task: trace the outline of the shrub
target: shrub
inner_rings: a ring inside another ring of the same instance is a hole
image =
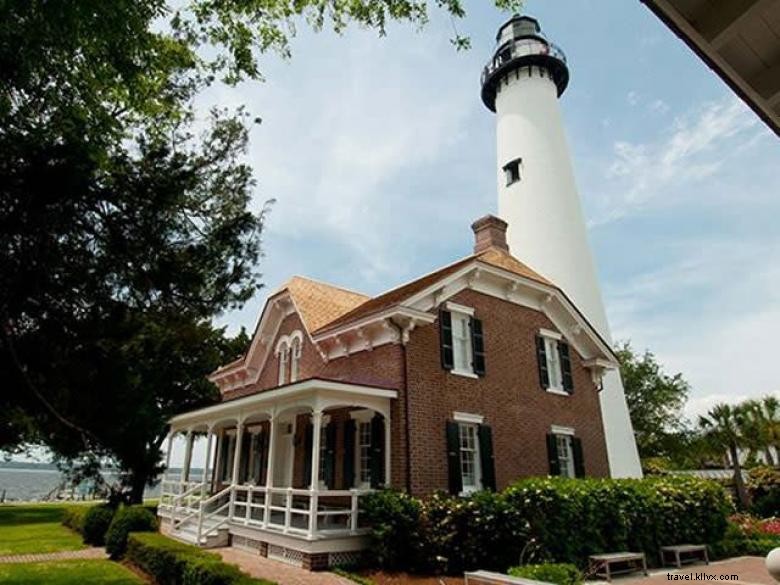
[[[385,569],[427,570],[436,569],[451,573],[477,568],[503,571],[517,563],[540,562],[568,563],[584,567],[590,554],[626,549],[644,551],[650,559],[655,559],[660,546],[694,542],[715,543],[722,540],[733,505],[725,490],[717,483],[690,477],[663,476],[639,480],[540,478],[523,479],[499,494],[480,492],[464,499],[438,495],[422,500],[392,492],[373,493],[364,503],[365,515],[372,527],[369,557]]]
[[[750,470],[746,484],[751,500],[751,504],[750,511],[754,514],[764,518],[780,516],[780,471],[769,467],[757,467]]]
[[[571,564],[559,563],[546,563],[544,564],[538,564],[524,565],[510,568],[508,574],[512,576],[536,580],[555,584],[556,585],[580,585],[583,581],[583,576],[577,567]]]
[[[371,525],[370,544],[371,555],[379,566],[392,570],[417,567],[423,564],[419,554],[423,552],[418,533],[421,523],[421,502],[403,493],[391,490],[384,490],[367,494],[361,501],[363,518]]]
[[[73,506],[68,506],[65,510],[61,521],[63,525],[81,534],[84,532],[84,521],[87,513],[91,507],[82,505],[75,505]]]
[[[83,521],[83,538],[85,543],[97,546],[104,546],[106,533],[114,516],[115,509],[105,505],[99,506],[92,506],[88,508]]]
[[[152,515],[150,511],[141,506],[128,506],[119,508],[116,512],[105,535],[106,550],[113,560],[120,558],[125,554],[129,532],[157,531],[158,527],[157,519]]]
[[[776,520],[763,521],[746,514],[737,514],[729,518],[729,523],[723,538],[712,546],[714,558],[725,558],[737,556],[766,556],[773,548],[780,547],[780,536],[774,532],[776,528]]]
[[[126,559],[153,577],[157,585],[276,585],[271,582],[252,578],[244,574],[236,567],[222,562],[219,557],[196,547],[175,541],[157,533],[131,533],[128,539]]]

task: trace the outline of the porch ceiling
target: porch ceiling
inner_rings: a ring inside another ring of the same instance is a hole
[[[205,430],[215,425],[231,421],[240,424],[249,417],[256,418],[260,415],[266,415],[269,419],[293,409],[303,409],[315,412],[338,407],[358,407],[372,409],[389,419],[391,399],[397,398],[398,394],[394,389],[377,387],[313,378],[271,390],[265,391],[195,410],[175,416],[169,421],[172,433],[188,430]]]

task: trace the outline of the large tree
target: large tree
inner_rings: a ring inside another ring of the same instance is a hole
[[[682,410],[687,400],[690,388],[680,373],[672,375],[667,374],[652,353],[648,351],[641,355],[636,354],[629,342],[623,342],[616,347],[627,402],[640,456],[642,457],[675,456],[678,445],[684,444],[686,427]]]
[[[740,459],[740,451],[745,445],[745,438],[740,431],[744,426],[745,409],[741,406],[735,406],[722,403],[716,405],[704,416],[700,417],[699,424],[715,449],[722,453],[728,453],[733,469],[733,479],[739,501],[743,508],[747,508],[750,502],[749,497],[742,474],[742,465]]]
[[[195,0],[174,6],[162,0],[7,0],[0,3],[0,339],[0,448],[12,448],[30,440],[43,443],[65,459],[97,454],[115,459],[126,474],[132,500],[139,500],[144,484],[157,475],[166,419],[177,411],[216,400],[216,390],[203,376],[237,348],[210,324],[222,311],[242,305],[257,289],[263,211],[252,213],[249,206],[254,185],[250,168],[244,162],[248,120],[242,112],[214,112],[202,135],[194,135],[193,97],[217,77],[231,84],[245,78],[259,79],[258,55],[271,49],[287,56],[295,25],[304,20],[316,28],[328,25],[341,32],[350,22],[384,31],[389,20],[424,25],[428,19],[428,2],[413,0],[361,0],[335,3],[318,0]],[[465,15],[460,0],[438,0],[433,4],[458,19]],[[516,9],[518,0],[494,0],[499,8]],[[456,46],[467,42],[454,32]]]

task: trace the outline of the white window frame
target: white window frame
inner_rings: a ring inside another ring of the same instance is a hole
[[[460,495],[468,495],[474,492],[479,491],[482,487],[482,476],[481,459],[479,439],[479,424],[474,422],[458,422],[459,457],[462,489]],[[466,484],[464,476],[464,453],[469,453],[473,458],[473,471],[474,483],[470,485]],[[463,432],[473,431],[473,447],[469,448],[464,448],[463,441]]]
[[[300,338],[295,337],[290,340],[290,383],[297,381],[299,376],[299,365],[302,349],[302,342]]]
[[[453,368],[449,371],[453,374],[471,378],[478,378],[473,369],[473,364],[474,360],[471,335],[472,336],[470,321],[475,312],[473,308],[450,302],[445,303],[446,310],[450,312],[451,318],[452,343],[453,355]],[[465,339],[461,338],[458,329],[465,332]]]
[[[561,477],[572,478],[576,478],[576,471],[574,461],[573,440],[574,434],[574,428],[552,425],[551,432],[555,437],[556,441],[556,451],[558,459]],[[564,448],[566,452],[563,458],[561,456],[561,445],[565,441]]]
[[[355,422],[356,429],[355,430],[354,455],[354,486],[358,489],[368,489],[371,485],[370,469],[371,453],[371,422],[376,412],[369,410],[351,411],[350,416]],[[362,477],[364,469],[362,458],[361,433],[361,425],[368,425],[369,438],[368,449],[368,461],[365,467],[368,479],[367,481],[363,481]]]
[[[287,366],[289,355],[289,347],[286,339],[282,339],[277,346],[278,362],[278,386],[281,386],[285,384],[287,379]]]
[[[559,347],[559,343],[563,340],[563,336],[559,333],[548,329],[540,329],[539,334],[542,338],[545,344],[545,350],[546,364],[548,375],[548,383],[547,392],[564,396],[570,396],[563,386],[563,370],[560,358]]]

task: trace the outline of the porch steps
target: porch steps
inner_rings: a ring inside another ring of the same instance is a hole
[[[204,522],[202,529],[203,535],[198,543],[197,530],[197,521],[189,521],[176,528],[170,527],[167,532],[169,536],[190,544],[194,544],[203,548],[214,548],[227,546],[229,542],[229,531],[227,525],[214,530],[219,521],[215,520],[210,522]]]

